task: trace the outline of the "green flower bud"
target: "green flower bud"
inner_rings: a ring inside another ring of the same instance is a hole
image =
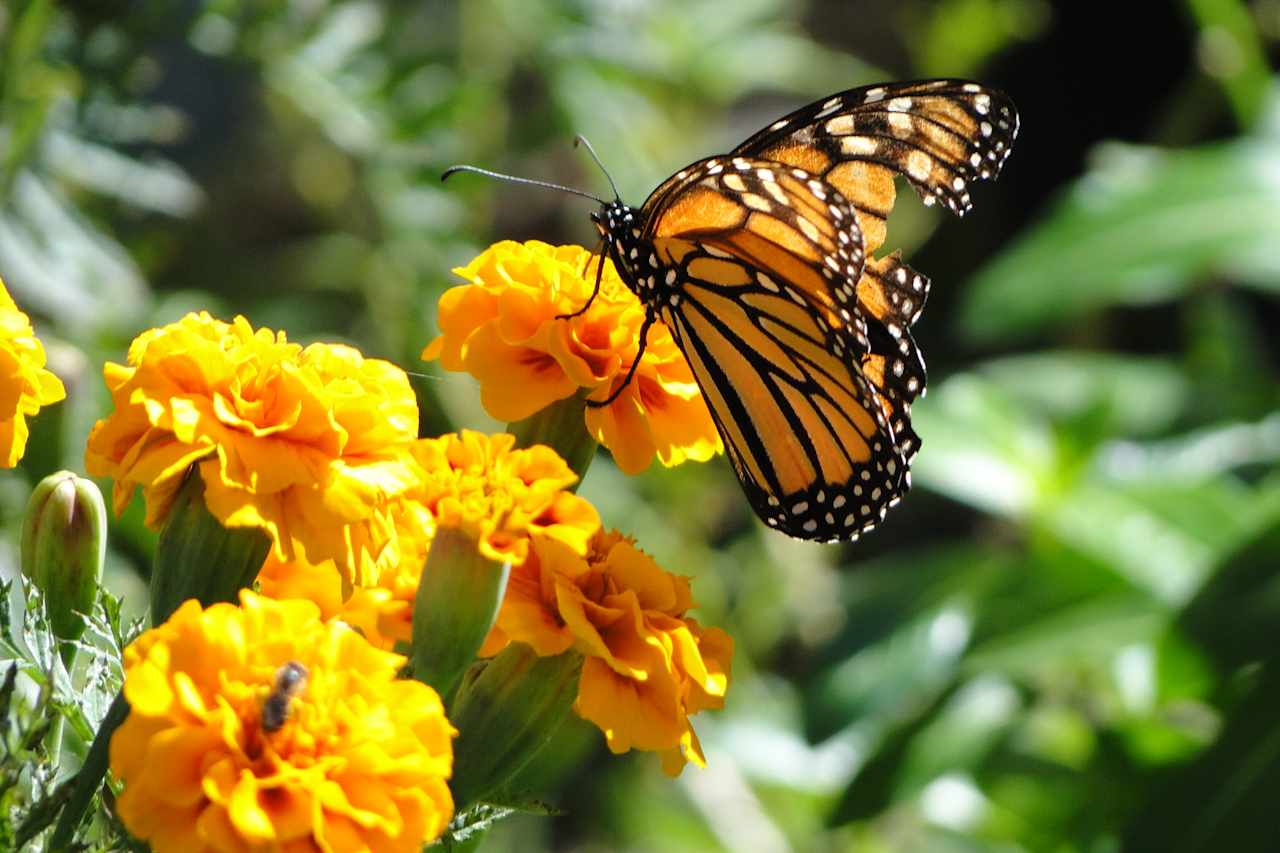
[[[43,479],[32,492],[23,524],[21,547],[21,571],[43,592],[46,611],[53,631],[60,639],[75,640],[82,635],[85,627],[81,615],[92,612],[102,577],[106,551],[107,517],[102,495],[95,482],[62,470]]]
[[[526,766],[551,739],[570,712],[577,691],[582,662],[581,655],[572,651],[556,656],[539,657],[527,644],[512,643],[494,658],[476,665],[465,680],[448,716],[460,733],[454,743],[454,768],[450,785],[459,812],[501,789],[519,771]]]
[[[256,528],[242,527],[226,528],[208,511],[204,499],[204,484],[197,470],[193,469],[180,489],[157,541],[150,586],[152,624],[161,625],[186,599],[195,598],[205,607],[215,603],[236,601],[240,590],[250,586],[261,568],[271,547],[270,535]]]
[[[481,554],[477,543],[462,531],[452,527],[441,527],[432,542],[416,593],[410,666],[413,677],[431,686],[447,700],[465,671],[474,661],[496,618],[504,595],[511,564],[494,562]]]

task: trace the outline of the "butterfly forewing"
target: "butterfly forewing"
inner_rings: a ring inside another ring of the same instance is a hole
[[[852,345],[844,328],[819,321],[821,316],[796,288],[775,283],[773,275],[707,244],[678,237],[658,237],[653,244],[659,258],[682,275],[681,297],[658,312],[685,354],[715,420],[742,485],[756,512],[771,526],[797,537],[823,540],[849,538],[874,525],[905,488],[905,462],[898,450],[881,399],[847,351]]]
[[[866,323],[857,307],[857,287],[865,263],[862,235],[850,205],[836,190],[800,169],[765,161],[738,157],[711,158],[685,169],[680,184],[658,197],[652,210],[646,206],[646,237],[677,237],[695,239],[704,246],[707,257],[696,259],[693,265],[708,271],[727,261],[742,260],[764,275],[764,283],[792,293],[812,304],[821,325],[843,326],[850,337],[839,336],[832,340],[837,355],[844,355],[851,343],[858,352],[866,351]],[[689,275],[713,281],[715,274],[691,269]],[[677,285],[683,274],[668,282]]]
[[[1002,93],[964,80],[930,80],[855,88],[807,106],[771,124],[734,149],[733,153],[790,163],[822,177],[842,192],[858,209],[870,252],[883,242],[883,222],[893,205],[892,173],[904,174],[928,204],[939,202],[960,215],[972,207],[968,184],[997,176],[1018,132],[1018,117],[1010,99]]]

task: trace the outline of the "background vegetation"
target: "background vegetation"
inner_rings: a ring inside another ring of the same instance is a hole
[[[1088,5],[1022,0],[810,0],[480,0],[459,4],[321,0],[105,3],[10,0],[0,8],[0,273],[45,340],[70,400],[41,414],[23,467],[0,478],[3,565],[13,570],[17,523],[31,483],[60,466],[81,469],[86,432],[107,405],[99,371],[138,332],[197,308],[287,330],[293,340],[345,340],[422,373],[423,432],[486,425],[472,381],[417,362],[451,269],[497,238],[592,241],[580,199],[462,177],[442,187],[439,171],[459,161],[600,190],[604,180],[569,140],[587,134],[633,203],[685,162],[725,149],[788,109],[833,91],[879,79],[967,75],[1009,91],[1023,112],[1023,134],[999,184],[977,190],[975,213],[960,223],[902,193],[889,236],[935,284],[917,336],[931,367],[930,393],[915,409],[923,443],[910,496],[874,535],[849,546],[809,546],[763,531],[722,460],[628,478],[599,458],[583,486],[609,523],[627,528],[666,568],[693,575],[704,622],[728,628],[739,645],[728,709],[696,720],[712,766],[667,782],[651,757],[610,758],[595,730],[570,726],[558,736],[563,768],[545,786],[564,817],[511,821],[489,837],[485,849],[1074,851],[1274,849],[1280,762],[1280,422],[1276,331],[1280,316],[1280,108],[1272,62],[1280,47],[1280,2],[1207,0],[1141,5],[1142,25],[1120,25]],[[137,611],[152,538],[136,505],[113,530],[110,583]]]

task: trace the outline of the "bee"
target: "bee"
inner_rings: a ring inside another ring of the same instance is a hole
[[[289,661],[276,672],[272,689],[264,701],[261,713],[261,729],[267,733],[273,733],[282,728],[289,715],[289,707],[292,700],[303,692],[306,686],[308,674],[307,668],[297,661]]]

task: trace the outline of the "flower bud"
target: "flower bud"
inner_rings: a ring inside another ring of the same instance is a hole
[[[537,755],[568,716],[577,691],[583,657],[574,651],[540,658],[528,644],[512,643],[493,659],[477,664],[464,682],[449,714],[459,734],[454,746],[455,759],[451,784],[458,812],[496,792]]]
[[[464,672],[471,665],[494,622],[502,602],[511,563],[498,563],[484,556],[475,540],[456,527],[441,526],[433,539],[416,593],[410,665],[414,678],[431,686],[443,697],[448,698]]]
[[[204,499],[204,483],[197,470],[193,468],[180,488],[158,539],[150,583],[152,625],[160,625],[187,599],[195,598],[205,607],[216,603],[237,601],[239,590],[250,586],[261,568],[271,547],[271,538],[266,532],[254,527],[225,527],[208,511]]]
[[[103,498],[96,484],[69,471],[61,471],[47,477],[37,485],[30,498],[23,524],[21,547],[21,570],[42,591],[50,624],[57,637],[69,640],[79,639],[85,628],[81,615],[92,611],[102,577],[105,558],[107,519]]]

